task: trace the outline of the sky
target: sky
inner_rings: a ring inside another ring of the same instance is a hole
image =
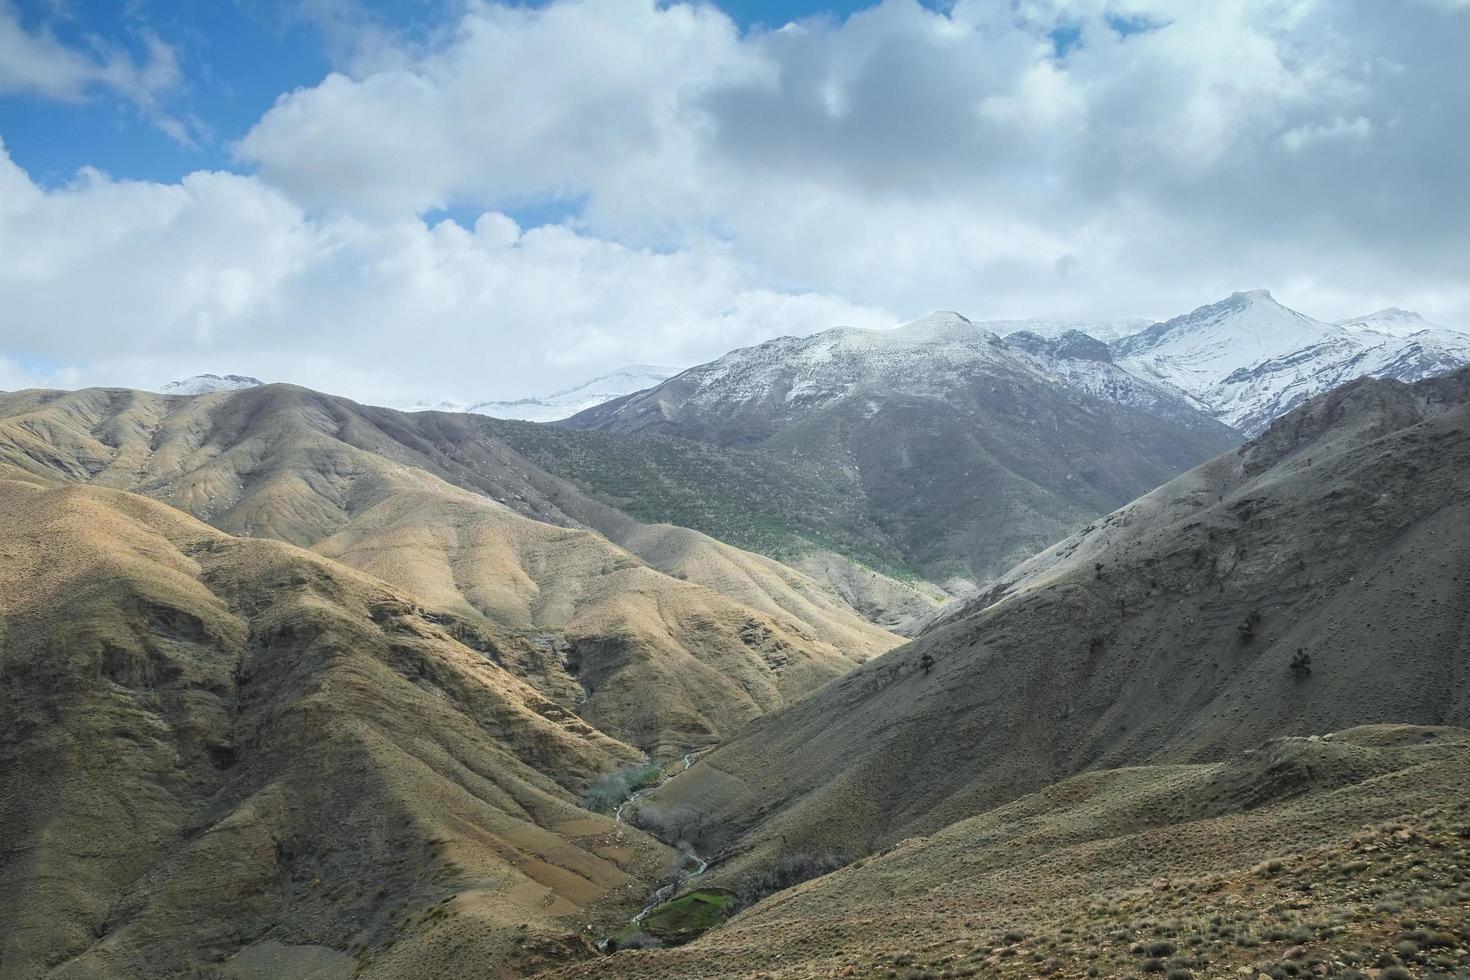
[[[1241,289],[1268,288],[1285,304],[1325,320],[1404,306],[1446,326],[1470,330],[1470,0],[1010,0],[672,3],[647,0],[428,0],[0,0],[0,387],[151,386],[204,371],[289,381],[381,404],[512,398],[552,391],[628,363],[687,366],[761,340],[836,326],[887,327],[947,308],[977,319],[1169,317]]]

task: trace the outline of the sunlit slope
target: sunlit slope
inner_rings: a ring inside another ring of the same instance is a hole
[[[289,544],[231,538],[151,499],[92,487],[48,487],[5,468],[0,477],[0,830],[0,976],[184,976],[238,956],[277,962],[276,976],[302,975],[311,962],[354,970],[430,932],[482,959],[487,977],[519,975],[536,962],[586,954],[586,925],[621,919],[664,866],[664,849],[642,835],[579,808],[576,801],[592,777],[638,760],[637,750],[596,730],[501,667],[522,641],[426,611],[418,598]]]
[[[786,704],[895,645],[898,639],[824,599],[814,587],[803,597],[799,574],[710,541],[695,541],[679,562],[715,563],[686,581],[659,572],[593,532],[553,527],[525,519],[467,493],[449,488],[394,495],[316,546],[317,551],[407,588],[436,606],[511,627],[545,648],[535,672],[542,687],[570,697],[576,710],[593,723],[659,755],[674,755],[731,735],[753,717]],[[725,579],[725,594],[694,582],[711,576]],[[649,529],[649,533],[676,539],[694,532]]]
[[[293,387],[277,385],[180,399],[130,391],[26,392],[0,397],[0,458],[44,476],[135,490],[173,505],[233,533],[315,546],[447,607],[476,611],[490,622],[535,637],[527,655],[507,667],[571,709],[591,711],[608,730],[656,754],[678,754],[732,733],[753,716],[788,702],[900,641],[812,579],[777,563],[681,529],[645,527],[530,465],[502,443],[479,437],[475,419],[435,414],[409,415],[364,406]],[[648,563],[589,529],[594,525],[650,556]]]

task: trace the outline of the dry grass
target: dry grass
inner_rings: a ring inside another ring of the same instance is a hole
[[[41,476],[136,491],[179,508],[229,533],[301,544],[391,582],[440,610],[519,634],[527,640],[502,666],[593,723],[661,758],[726,738],[752,718],[778,708],[902,641],[862,617],[840,595],[795,570],[678,527],[643,527],[538,469],[463,417],[405,415],[283,385],[184,399],[109,389],[0,395],[0,459]]]
[[[1181,977],[1464,976],[1470,964],[1470,733],[1446,729],[1380,728],[1341,733],[1336,756],[1324,745],[1275,745],[1268,752],[1218,765],[1134,769],[1085,775],[770,898],[687,948],[626,953],[554,974],[563,977],[635,978],[674,977]],[[1217,802],[1221,784],[1265,776],[1288,761],[1320,772],[1320,782],[1287,788],[1243,811]]]
[[[469,944],[491,965],[477,976],[510,976],[592,950],[584,936],[624,921],[662,871],[669,853],[644,835],[579,808],[578,797],[598,774],[636,762],[638,751],[596,730],[493,662],[494,650],[515,640],[481,632],[481,648],[466,647],[412,597],[361,573],[286,544],[231,538],[147,498],[112,491],[0,479],[0,921],[0,960],[6,976],[32,977],[65,963],[67,976],[171,976],[201,973],[266,940],[279,945],[248,955],[291,964],[382,963],[421,949],[416,976],[460,976],[459,964],[430,955],[447,936]]]

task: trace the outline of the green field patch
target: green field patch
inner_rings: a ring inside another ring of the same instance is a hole
[[[669,944],[676,944],[690,941],[717,925],[733,913],[736,900],[735,895],[715,890],[696,890],[675,898],[656,907],[642,921],[643,930]]]

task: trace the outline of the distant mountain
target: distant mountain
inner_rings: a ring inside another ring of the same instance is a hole
[[[573,428],[666,435],[731,447],[763,449],[852,479],[852,497],[913,568],[932,580],[989,575],[1235,442],[1235,435],[1174,393],[1126,376],[1104,362],[1076,369],[1091,380],[1066,379],[1044,361],[954,312],[940,312],[895,330],[836,329],[802,338],[779,338],[686,371],[656,387],[585,411],[561,424]],[[1136,394],[1169,404],[1158,413],[1106,391],[1112,381]]]
[[[1319,321],[1279,304],[1266,290],[1242,292],[1110,343],[1114,362],[1140,377],[1174,388],[1199,401],[1219,420],[1252,434],[1262,431],[1276,418],[1309,399],[1357,377],[1388,378],[1411,382],[1470,364],[1470,336],[1438,327],[1407,311],[1389,310],[1336,324]]]
[[[1046,338],[1056,338],[1069,333],[1080,333],[1105,342],[1130,336],[1151,325],[1154,321],[1148,318],[1130,317],[1111,319],[1074,319],[1031,318],[1008,320],[977,321],[979,326],[1003,336],[1007,336],[1020,332],[1030,333]]]
[[[231,374],[221,376],[207,373],[167,383],[158,389],[159,394],[172,395],[196,395],[222,391],[241,390],[260,386],[265,383],[255,377]]]
[[[676,374],[677,369],[650,365],[630,365],[545,396],[506,401],[461,402],[445,400],[434,403],[420,402],[407,407],[407,411],[442,411],[478,414],[503,419],[548,422],[564,419],[584,410],[631,393],[653,387]]]
[[[1398,337],[1409,337],[1425,331],[1439,331],[1444,329],[1426,320],[1418,313],[1397,308],[1387,308],[1364,316],[1337,321],[1336,325],[1351,330],[1364,331]]]
[[[1067,385],[1106,401],[1138,408],[1187,425],[1197,424],[1206,406],[1177,389],[1148,381],[1114,364],[1108,345],[1090,335],[1072,329],[1053,337],[1044,337],[1026,330],[1005,336],[1007,345],[1028,355],[1049,373]]]

